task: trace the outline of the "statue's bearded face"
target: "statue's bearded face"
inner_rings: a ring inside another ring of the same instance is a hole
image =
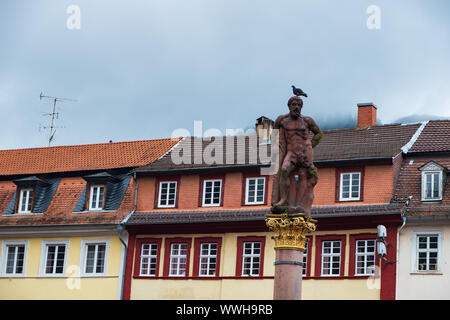
[[[292,118],[296,119],[300,117],[301,112],[302,104],[300,101],[294,100],[289,105],[290,114]]]

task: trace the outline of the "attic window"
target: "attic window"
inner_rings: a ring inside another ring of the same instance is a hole
[[[29,214],[34,212],[34,204],[37,192],[38,187],[43,188],[49,186],[48,182],[35,176],[31,176],[29,177],[17,179],[13,181],[17,186],[17,190],[15,198],[14,209],[14,213],[23,214]]]
[[[32,211],[34,188],[21,188],[19,194],[19,201],[17,209],[18,214],[19,213],[31,213]]]
[[[443,167],[432,161],[419,169],[422,171],[421,177],[422,193],[421,201],[438,201],[442,200],[443,189],[444,183],[444,174],[443,176],[444,169]]]
[[[102,210],[103,208],[104,199],[105,191],[105,185],[91,185],[90,188],[89,205],[89,209],[90,211],[95,210]]]
[[[73,212],[93,212],[114,211],[118,209],[126,192],[130,181],[131,175],[127,173],[119,174],[111,174],[107,172],[100,172],[91,175],[83,176],[81,177],[86,181],[86,185],[78,200]]]

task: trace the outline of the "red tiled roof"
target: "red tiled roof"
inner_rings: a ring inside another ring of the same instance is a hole
[[[42,174],[47,173],[110,169],[128,167],[138,167],[153,162],[169,151],[182,138],[170,139],[163,139],[110,143],[68,146],[62,146],[42,148],[36,148],[9,150],[0,150],[0,176],[11,175]]]
[[[0,215],[0,226],[48,225],[67,224],[101,224],[118,223],[124,219],[133,209],[134,194],[135,186],[132,179],[128,186],[121,204],[117,211],[109,212],[73,212],[77,202],[87,182],[80,177],[74,177],[72,178],[63,178],[60,183],[57,189],[50,205],[44,214],[22,214]],[[15,186],[11,189],[3,183],[0,186],[0,212],[4,211],[15,191]],[[6,201],[1,200],[6,198]]]
[[[435,162],[446,170],[450,169],[450,155],[446,156],[440,155],[438,157],[430,155],[428,156],[408,157],[403,162],[400,172],[394,195],[394,201],[403,202],[411,195],[414,197],[409,201],[408,215],[433,215],[448,214],[450,211],[450,179],[447,179],[444,188],[443,196],[441,201],[433,202],[421,202],[421,190],[422,180],[420,168],[431,161]]]
[[[420,135],[411,148],[407,153],[434,152],[450,152],[450,120],[434,120],[427,123]]]
[[[266,206],[266,208],[248,209],[231,209],[200,211],[201,210],[185,211],[170,211],[162,212],[157,210],[149,212],[136,212],[132,214],[126,224],[128,225],[149,224],[182,223],[209,222],[251,221],[260,220],[265,220],[267,214],[271,213],[270,207]],[[312,208],[312,217],[317,219],[327,217],[354,216],[380,215],[395,214],[399,214],[404,205],[395,203],[389,204],[353,205],[341,206],[320,206]]]
[[[340,161],[344,160],[365,159],[391,158],[401,152],[401,148],[409,142],[421,124],[406,125],[394,124],[375,126],[364,128],[352,128],[329,130],[324,131],[323,139],[314,150],[314,162]],[[270,163],[270,157],[271,146],[266,144],[260,144],[255,136],[227,137],[215,136],[213,141],[222,155],[217,158],[221,163],[207,163],[202,156],[209,146],[214,146],[210,138],[187,138],[181,142],[170,152],[156,161],[135,170],[138,171],[151,171],[201,168],[205,167],[212,168],[224,166],[251,165],[261,165]],[[191,160],[187,163],[175,164],[172,160],[172,153],[182,158],[184,149],[192,153],[187,157]],[[233,143],[232,153],[233,157],[229,162],[227,143]],[[195,161],[195,155],[200,155],[200,163]],[[237,163],[240,158],[242,162]],[[265,158],[260,158],[262,154]]]

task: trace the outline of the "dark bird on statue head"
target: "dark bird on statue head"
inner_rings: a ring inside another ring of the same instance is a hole
[[[291,85],[294,95],[298,96],[302,96],[307,97],[307,94],[303,92],[300,88],[296,88],[293,84],[292,87]]]

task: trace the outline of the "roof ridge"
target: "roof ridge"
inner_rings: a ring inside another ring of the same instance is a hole
[[[148,139],[136,140],[124,141],[112,142],[90,143],[86,144],[70,145],[55,146],[45,147],[30,147],[26,148],[6,149],[0,149],[0,153],[6,151],[16,151],[37,150],[45,150],[63,148],[79,147],[90,146],[111,145],[124,144],[128,144],[141,142],[160,141],[176,140],[177,139],[181,140],[185,137],[180,137],[176,138],[168,138]]]
[[[429,120],[425,121],[423,121],[420,127],[419,127],[411,138],[409,142],[402,147],[401,149],[404,154],[407,154],[409,150],[413,147],[414,144],[417,140],[427,124],[428,124]]]

